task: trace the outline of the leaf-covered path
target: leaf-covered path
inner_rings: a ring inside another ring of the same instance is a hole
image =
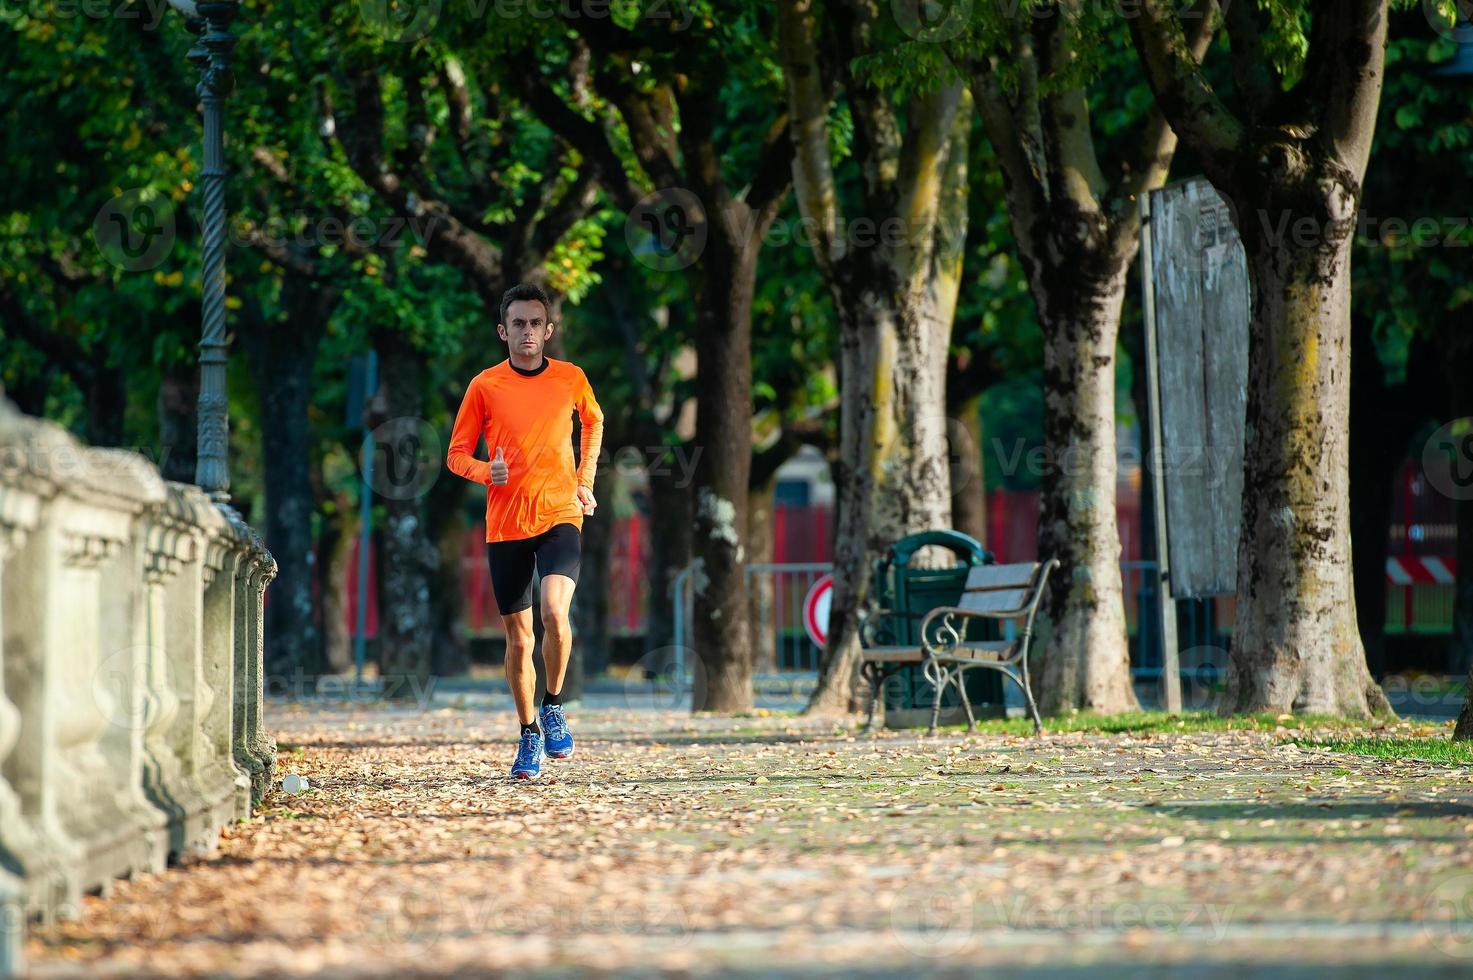
[[[297,797],[277,792],[252,822],[230,828],[218,851],[88,900],[84,920],[34,929],[29,949],[34,975],[463,975],[535,968],[813,973],[971,973],[979,966],[1072,968],[1134,976],[1146,965],[1227,975],[1240,966],[1341,965],[1371,977],[1395,969],[1463,974],[1473,962],[1473,771],[1296,748],[1279,733],[1007,736],[884,732],[872,737],[829,722],[787,717],[721,719],[616,707],[571,711],[579,753],[529,786],[506,779],[514,731],[506,711],[450,706],[427,712],[317,705],[271,709],[284,772],[306,775],[313,788]]]

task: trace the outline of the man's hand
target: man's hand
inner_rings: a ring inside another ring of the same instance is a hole
[[[497,447],[495,455],[490,464],[491,485],[504,485],[508,482],[509,470],[501,447]]]
[[[597,505],[593,491],[587,486],[579,485],[577,492],[577,500],[580,505],[583,515],[588,516],[593,514]]]

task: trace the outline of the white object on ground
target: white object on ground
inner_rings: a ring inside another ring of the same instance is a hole
[[[294,795],[304,792],[310,787],[308,780],[304,777],[294,773],[284,776],[282,783],[282,788],[286,793]]]

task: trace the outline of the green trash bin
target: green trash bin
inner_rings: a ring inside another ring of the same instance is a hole
[[[912,535],[894,543],[874,565],[874,592],[877,607],[883,610],[872,631],[882,644],[920,644],[920,624],[927,613],[936,607],[957,605],[971,567],[995,563],[991,553],[972,537],[953,530],[935,530]],[[900,666],[883,681],[881,692],[886,727],[929,726],[934,688],[919,665]],[[1005,717],[1002,676],[994,671],[972,670],[963,675],[970,702],[978,717]],[[957,558],[952,567],[934,568],[912,567],[911,563],[920,549],[934,545],[950,550]],[[966,721],[965,713],[955,688],[948,685],[942,696],[940,722],[944,725]],[[968,619],[964,638],[970,640],[998,639],[997,623],[988,620]]]

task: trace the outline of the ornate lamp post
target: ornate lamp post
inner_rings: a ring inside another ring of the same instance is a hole
[[[200,385],[197,410],[198,425],[196,483],[221,504],[229,500],[227,391],[226,386],[226,287],[224,263],[226,244],[225,167],[223,141],[224,104],[235,83],[230,61],[236,39],[228,30],[239,9],[238,0],[168,0],[186,19],[186,26],[197,38],[187,57],[202,73],[197,89],[203,106],[203,167],[201,178],[203,201],[202,335],[200,345]]]

